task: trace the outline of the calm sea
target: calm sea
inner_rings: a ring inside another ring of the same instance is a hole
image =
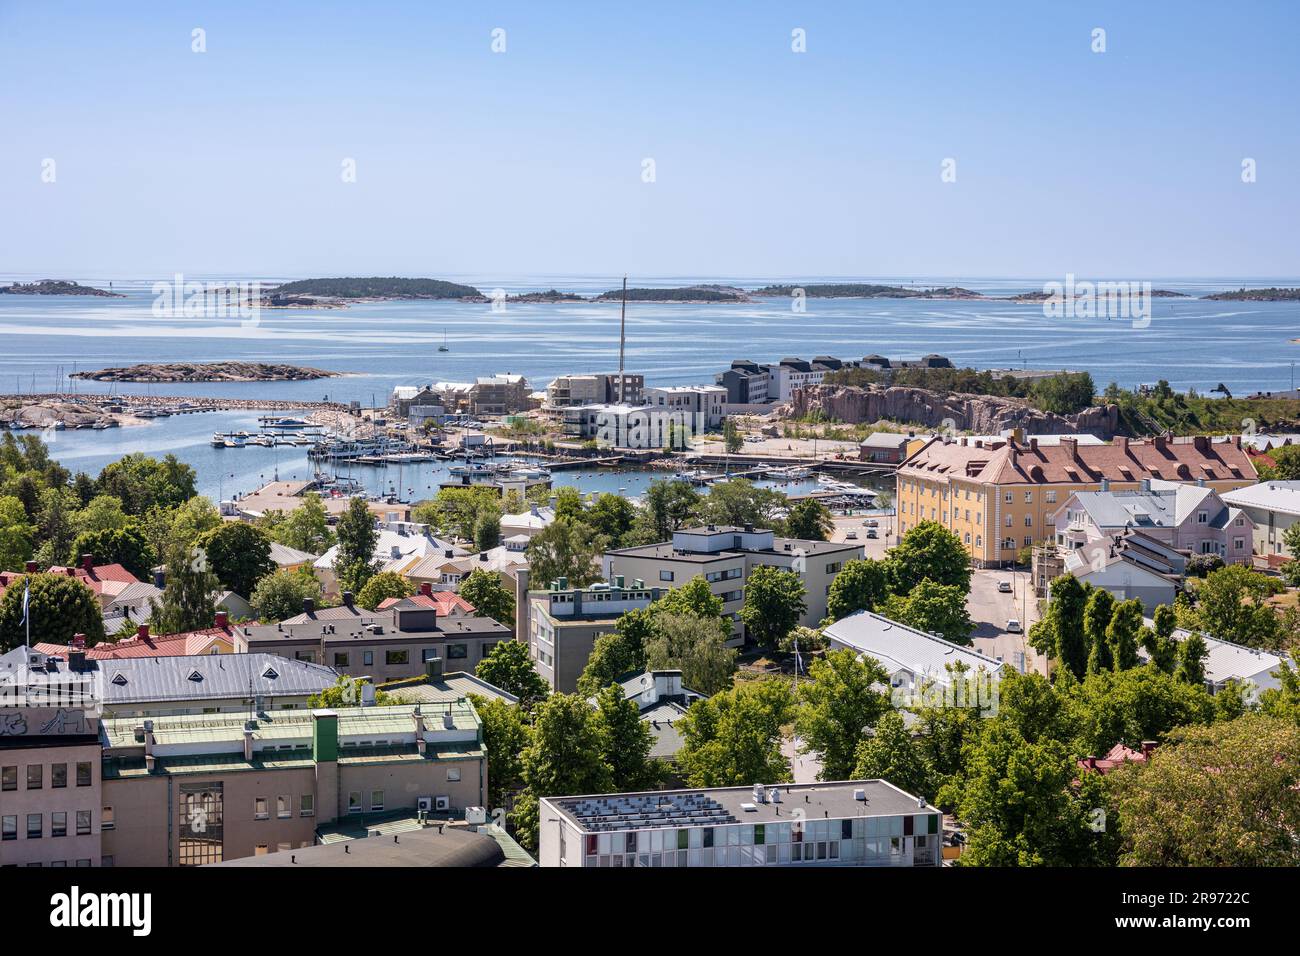
[[[513,305],[494,313],[488,305],[422,301],[359,304],[345,310],[264,310],[256,327],[244,328],[239,320],[154,316],[153,278],[77,276],[77,281],[126,293],[123,299],[0,296],[0,392],[68,389],[67,374],[80,369],[145,362],[240,360],[306,364],[349,374],[315,382],[165,386],[78,384],[77,389],[115,392],[379,402],[398,384],[465,380],[496,372],[522,373],[539,389],[558,373],[615,370],[618,356],[619,304]],[[1291,388],[1300,332],[1300,303],[1248,303],[1155,298],[1150,325],[1136,329],[1129,321],[1082,318],[1047,319],[1038,306],[952,301],[809,299],[806,314],[793,313],[788,299],[737,305],[629,305],[627,317],[627,369],[644,373],[649,384],[705,383],[737,357],[769,362],[787,355],[859,357],[873,352],[900,359],[938,352],[965,366],[1085,369],[1102,385],[1112,380],[1128,387],[1167,378],[1175,388],[1227,386],[1233,393]],[[221,476],[242,490],[263,474],[307,471],[306,461],[284,449],[214,450],[205,445],[213,431],[256,427],[255,414],[177,416],[142,428],[60,435],[55,453],[71,466],[91,470],[129,450],[177,450],[200,469],[205,491],[215,496]],[[872,281],[892,284],[957,285],[996,295],[1042,289],[1044,280],[958,277],[666,277],[630,281],[631,285],[670,286],[711,282],[749,287],[774,282]],[[589,293],[618,287],[619,278],[586,276],[541,276],[510,280],[489,276],[448,276],[487,291],[501,287],[510,293],[553,288]],[[1300,285],[1296,278],[1151,279],[1154,287],[1196,295],[1244,286]],[[186,279],[247,281],[247,277],[193,275]],[[40,276],[0,276],[0,283]],[[437,352],[445,337],[450,352]]]

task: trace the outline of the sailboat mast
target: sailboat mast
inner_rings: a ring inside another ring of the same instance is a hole
[[[624,371],[625,341],[626,302],[627,284],[627,275],[623,277],[620,325],[619,361],[618,386],[618,393],[617,402],[621,404],[625,399]]]

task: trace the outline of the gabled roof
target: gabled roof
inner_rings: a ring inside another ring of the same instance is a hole
[[[829,625],[823,632],[826,637],[878,660],[889,670],[905,669],[918,677],[925,677],[941,682],[948,681],[947,665],[958,663],[966,665],[969,675],[981,667],[990,675],[999,673],[1005,665],[970,648],[964,647],[868,611],[859,611]]]
[[[279,567],[293,566],[315,562],[319,556],[283,545],[277,542],[271,542],[270,559]]]
[[[1202,634],[1208,653],[1204,663],[1207,682],[1221,684],[1231,679],[1253,680],[1257,683],[1265,683],[1270,676],[1276,673],[1284,659],[1273,653],[1217,639],[1206,634]],[[1171,636],[1180,642],[1190,636],[1191,632],[1178,627]],[[1146,651],[1140,648],[1139,655],[1144,661],[1148,659]],[[1145,621],[1146,627],[1154,627],[1154,621],[1148,617]]]
[[[224,628],[215,627],[171,635],[149,636],[142,637],[138,635],[116,642],[106,641],[85,649],[87,660],[102,660],[153,657],[158,656],[171,657],[195,655],[209,647],[215,639],[235,645],[236,641],[234,629],[228,626]],[[43,652],[66,657],[70,649],[65,645],[43,643],[36,646]]]
[[[317,694],[335,684],[339,675],[331,667],[266,653],[219,655],[167,656],[98,660],[93,664],[104,676],[104,701],[110,705],[132,702],[264,697],[307,696]]]
[[[417,594],[406,597],[392,597],[384,599],[378,606],[377,610],[386,610],[396,607],[400,608],[413,607],[432,609],[444,616],[454,613],[474,614],[475,609],[474,605],[453,591],[434,591],[431,595]]]

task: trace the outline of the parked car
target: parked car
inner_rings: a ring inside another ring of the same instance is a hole
[[[997,588],[998,592],[1003,593],[1012,593],[1013,589],[1011,582],[1003,580],[1005,581],[999,581]]]
[[[857,534],[855,530],[850,530],[846,533],[845,538],[847,540],[857,540]]]
[[[874,528],[878,527],[879,523],[877,519],[873,518],[863,520],[863,527]]]
[[[876,529],[873,528],[866,531],[866,538],[871,539],[878,539],[878,533]]]
[[[1008,620],[1006,627],[1006,631],[1009,633],[1020,633],[1022,630],[1022,626],[1018,619],[1013,618]]]

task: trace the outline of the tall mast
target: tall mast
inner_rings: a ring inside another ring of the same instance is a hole
[[[626,301],[627,283],[627,275],[623,278],[620,326],[619,362],[618,387],[617,403],[622,404],[625,399],[624,370],[625,340]]]

